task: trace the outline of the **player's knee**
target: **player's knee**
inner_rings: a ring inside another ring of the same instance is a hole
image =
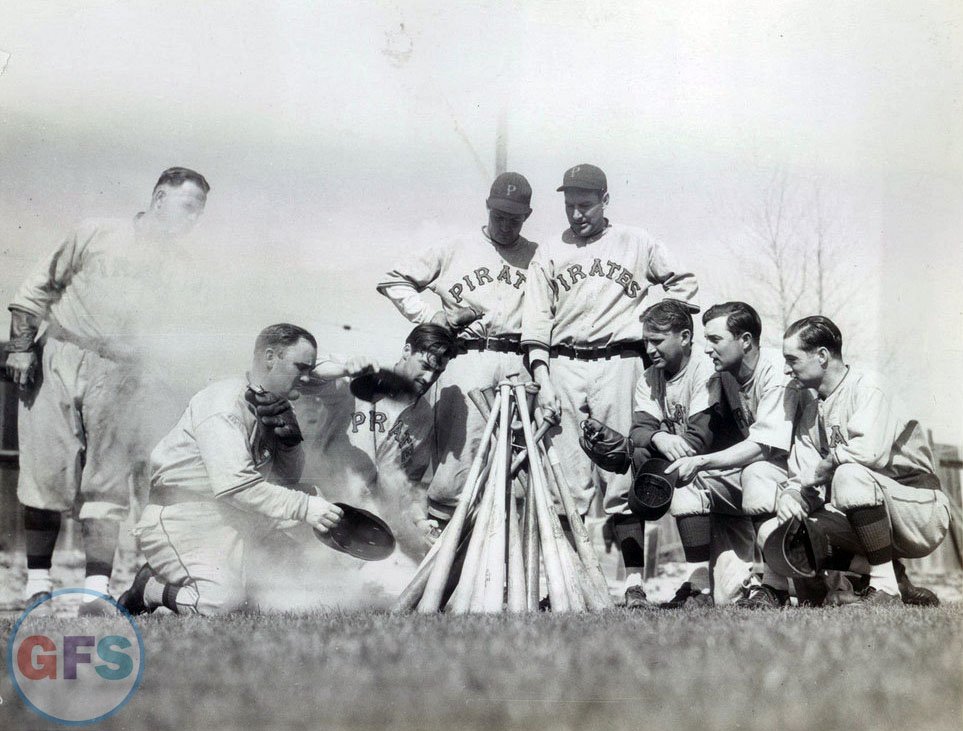
[[[742,472],[741,480],[743,489],[742,502],[743,511],[746,515],[753,516],[769,514],[776,512],[776,502],[778,491],[778,483],[773,477],[767,463],[762,462],[748,465]]]
[[[215,616],[228,614],[242,608],[245,603],[245,593],[240,585],[201,580],[195,582],[197,593],[196,612],[203,616]]]
[[[710,510],[710,506],[703,492],[691,484],[675,490],[670,507],[670,514],[675,518],[695,515],[709,514]]]
[[[756,537],[756,542],[761,551],[764,546],[766,541],[769,537],[779,526],[779,522],[777,518],[772,518],[760,524]]]
[[[867,468],[857,464],[843,464],[836,468],[833,477],[831,487],[832,504],[838,509],[844,511],[855,508],[871,506],[881,504],[882,498],[872,474]]]

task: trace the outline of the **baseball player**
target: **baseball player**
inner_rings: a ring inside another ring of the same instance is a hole
[[[585,515],[597,490],[602,491],[604,512],[618,517],[613,527],[623,545],[637,542],[641,553],[642,527],[629,510],[626,497],[631,479],[628,475],[602,474],[579,449],[580,421],[592,417],[625,435],[632,423],[632,404],[629,398],[641,376],[643,355],[641,313],[653,287],[672,298],[691,302],[699,289],[695,277],[678,266],[664,245],[641,229],[610,223],[604,214],[609,197],[605,173],[595,165],[581,164],[566,170],[559,191],[563,193],[569,227],[556,238],[539,248],[530,266],[523,307],[522,340],[533,376],[540,387],[539,402],[546,413],[560,419],[560,427],[547,435],[566,467],[579,511]],[[641,573],[635,570],[627,572],[626,589],[641,586]]]
[[[298,388],[309,381],[318,351],[314,337],[305,329],[285,323],[265,327],[256,340],[251,371],[246,378],[229,379],[212,384],[195,395],[176,426],[162,439],[151,454],[151,485],[149,503],[134,531],[146,561],[118,602],[133,614],[146,613],[163,606],[178,614],[220,615],[242,607],[246,601],[244,570],[251,551],[256,549],[258,538],[303,522],[324,533],[338,524],[343,511],[319,496],[287,487],[299,482],[304,464],[301,432],[290,409],[271,427],[257,417],[251,402],[259,402],[258,396],[296,398]]]
[[[450,329],[431,323],[417,325],[408,336],[393,371],[411,380],[416,385],[416,393],[397,396],[375,396],[365,401],[351,393],[351,377],[377,366],[363,357],[345,360],[330,356],[320,361],[314,373],[320,383],[294,404],[305,435],[308,480],[324,487],[326,496],[332,500],[370,509],[386,519],[403,550],[419,561],[437,534],[437,523],[428,519],[426,489],[422,479],[430,463],[434,420],[433,408],[423,396],[444,371],[449,361],[457,352],[457,345]]]
[[[710,401],[716,405],[712,425],[715,451],[680,457],[669,467],[685,485],[676,491],[671,509],[680,527],[688,561],[708,561],[724,547],[730,548],[745,570],[725,587],[715,581],[715,596],[720,602],[730,599],[750,573],[760,578],[764,570],[761,554],[753,554],[754,528],[775,515],[776,485],[787,477],[786,459],[791,446],[794,420],[807,392],[785,375],[782,357],[776,350],[759,347],[762,323],[755,309],[743,302],[727,302],[711,306],[703,315],[706,351],[716,372],[709,381]],[[669,606],[686,604],[695,588],[684,583]],[[711,561],[710,572],[715,577],[715,561]]]
[[[377,290],[390,299],[406,318],[415,323],[433,322],[459,330],[459,344],[466,353],[453,360],[438,382],[435,416],[440,428],[435,430],[434,473],[428,490],[429,512],[433,518],[446,522],[454,511],[485,423],[466,395],[472,389],[493,386],[510,374],[523,372],[520,343],[522,302],[527,279],[527,270],[538,245],[521,236],[521,229],[531,213],[531,187],[523,175],[509,171],[496,177],[487,200],[488,224],[479,231],[454,240],[436,243],[385,274]],[[440,298],[440,311],[427,303],[421,294],[428,289]]]
[[[846,364],[842,357],[842,336],[837,326],[825,316],[810,316],[793,323],[785,333],[783,349],[787,370],[803,387],[814,389],[818,397],[808,404],[799,417],[789,459],[789,480],[781,486],[776,505],[777,517],[763,525],[758,536],[762,545],[775,526],[790,520],[809,520],[830,537],[830,543],[864,557],[868,564],[869,588],[858,604],[868,606],[901,604],[901,590],[893,559],[922,557],[932,552],[945,537],[949,524],[948,500],[935,473],[933,458],[925,433],[917,421],[905,418],[878,376]],[[783,606],[789,601],[785,577],[768,578],[756,593],[770,606]]]
[[[176,274],[180,251],[175,242],[192,229],[205,207],[209,186],[203,175],[184,167],[164,170],[154,188],[149,208],[132,219],[84,220],[28,277],[10,303],[11,333],[6,369],[22,390],[19,417],[20,470],[17,495],[24,508],[28,578],[24,594],[29,602],[49,596],[52,588],[50,566],[64,511],[71,511],[81,521],[86,557],[85,588],[107,595],[118,536],[118,525],[128,511],[132,456],[137,446],[121,418],[137,391],[142,366],[135,343],[138,333],[137,317],[151,293],[164,290],[164,277]],[[101,604],[88,595],[80,614],[96,614]]]

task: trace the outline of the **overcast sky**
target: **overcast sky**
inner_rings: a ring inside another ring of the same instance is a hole
[[[680,3],[550,2],[372,3],[88,2],[8,3],[0,7],[0,50],[9,54],[0,82],[0,294],[7,301],[31,265],[84,216],[128,215],[144,207],[157,174],[172,163],[196,167],[214,186],[194,247],[223,284],[214,308],[197,316],[245,345],[224,347],[224,371],[241,369],[250,338],[267,322],[287,318],[313,326],[332,349],[363,348],[389,358],[407,328],[401,317],[372,289],[389,261],[439,236],[483,225],[498,113],[507,109],[509,167],[528,175],[535,191],[528,237],[545,241],[565,226],[557,185],[566,166],[593,161],[607,170],[612,196],[610,219],[645,227],[671,245],[704,281],[705,300],[739,293],[739,269],[726,248],[746,235],[741,225],[775,172],[808,189],[817,185],[845,245],[839,267],[860,284],[866,300],[846,323],[885,344],[904,398],[941,440],[961,440],[963,179],[961,147],[963,8],[959,3]]]

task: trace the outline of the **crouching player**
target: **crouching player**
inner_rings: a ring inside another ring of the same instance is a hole
[[[707,352],[716,372],[710,382],[710,400],[713,404],[712,432],[716,451],[677,459],[669,468],[685,486],[677,490],[671,509],[679,524],[688,561],[709,561],[711,537],[713,560],[724,550],[734,551],[737,570],[732,580],[720,581],[715,570],[715,598],[722,603],[742,594],[744,582],[749,592],[736,603],[753,602],[758,579],[749,584],[750,574],[761,578],[763,570],[761,553],[752,554],[756,528],[776,514],[777,484],[787,478],[786,460],[792,443],[794,417],[808,393],[784,374],[783,355],[774,349],[760,349],[762,323],[754,308],[744,302],[727,302],[711,306],[703,315]],[[694,588],[684,584],[670,604],[692,601]],[[728,442],[732,446],[718,450]]]
[[[893,559],[924,557],[943,541],[949,526],[949,504],[935,473],[933,457],[925,435],[918,421],[906,419],[875,375],[847,365],[842,358],[842,336],[837,326],[825,316],[811,316],[793,323],[785,334],[783,350],[788,371],[805,387],[815,389],[819,397],[807,406],[798,420],[789,461],[789,481],[783,485],[777,501],[777,517],[759,529],[760,546],[777,526],[791,520],[804,520],[826,536],[829,544],[868,564],[869,590],[862,595],[860,604],[887,605],[916,600],[923,590],[913,587]],[[782,579],[764,587],[776,604],[788,602],[788,583]]]
[[[252,368],[248,376],[214,383],[194,396],[176,426],[159,443],[151,454],[151,485],[149,502],[135,531],[146,562],[118,602],[133,614],[149,612],[163,605],[177,614],[216,615],[238,609],[245,604],[245,554],[255,546],[259,535],[268,535],[277,528],[306,523],[322,533],[338,525],[342,510],[319,497],[283,486],[299,481],[304,462],[300,431],[291,410],[269,428],[258,421],[249,402],[252,390],[295,399],[298,387],[307,382],[316,362],[317,341],[308,331],[287,323],[264,328],[256,340]]]

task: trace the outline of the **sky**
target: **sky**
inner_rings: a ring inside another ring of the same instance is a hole
[[[30,267],[85,216],[126,216],[144,208],[158,173],[174,163],[200,169],[213,185],[207,211],[190,244],[200,262],[170,301],[195,309],[197,330],[184,336],[205,353],[189,370],[194,383],[243,369],[254,335],[264,324],[285,319],[311,326],[330,351],[363,350],[390,361],[408,329],[402,317],[373,290],[381,272],[418,246],[483,224],[499,114],[505,117],[509,168],[526,174],[536,191],[525,235],[537,241],[556,236],[566,225],[557,186],[566,167],[584,161],[601,165],[611,181],[610,219],[643,227],[666,242],[700,276],[705,303],[751,290],[745,267],[747,226],[774,178],[788,180],[802,211],[817,189],[838,239],[836,271],[861,296],[840,318],[857,351],[849,356],[885,366],[908,406],[941,441],[963,441],[958,377],[963,373],[963,299],[959,284],[963,254],[963,108],[963,7],[958,3],[734,3],[498,2],[158,3],[82,2],[7,3],[0,9],[0,294],[8,301]]]

